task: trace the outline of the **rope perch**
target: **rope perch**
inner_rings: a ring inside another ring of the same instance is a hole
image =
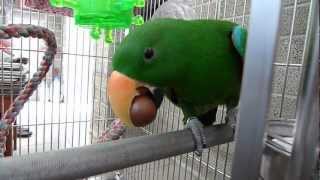
[[[14,123],[17,116],[29,98],[37,88],[48,71],[52,63],[57,50],[57,46],[55,36],[53,32],[45,28],[37,26],[31,25],[17,24],[13,24],[15,25],[0,26],[0,39],[5,39],[25,37],[30,37],[35,38],[42,39],[46,42],[47,48],[41,62],[40,66],[37,71],[25,86],[23,90],[21,90],[19,94],[9,108],[4,114],[0,122],[0,157],[4,156],[6,145],[6,136],[13,122]]]
[[[105,131],[99,137],[97,143],[103,143],[109,141],[117,140],[125,133],[126,129],[125,125],[119,120],[121,119],[115,119]]]

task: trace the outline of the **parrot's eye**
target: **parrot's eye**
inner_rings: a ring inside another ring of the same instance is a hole
[[[151,62],[153,60],[155,53],[153,48],[147,48],[146,50],[145,48],[144,54],[144,58],[146,62]]]

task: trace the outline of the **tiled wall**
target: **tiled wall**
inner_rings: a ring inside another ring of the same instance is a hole
[[[297,3],[296,8],[294,8],[294,1],[286,1],[283,11],[282,16],[280,30],[280,39],[276,62],[282,65],[275,65],[275,72],[273,84],[273,95],[271,103],[271,107],[270,116],[271,119],[286,118],[294,119],[296,110],[296,97],[298,93],[299,83],[302,67],[302,59],[304,47],[305,36],[307,25],[307,20],[310,2],[306,1],[299,0]]]

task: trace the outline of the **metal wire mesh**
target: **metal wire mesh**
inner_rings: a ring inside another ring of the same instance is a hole
[[[281,22],[280,41],[280,50],[278,50],[277,59],[274,64],[275,68],[275,74],[273,82],[273,92],[270,110],[269,118],[273,120],[287,120],[295,118],[296,105],[299,86],[299,82],[302,65],[302,57],[304,44],[306,24],[309,5],[309,1],[287,1],[283,3],[283,10]],[[126,169],[124,173],[127,179],[220,179],[230,179],[230,171],[234,143],[230,143],[215,147],[209,148],[200,159],[196,157],[191,153],[171,158]],[[194,7],[199,19],[222,19],[236,22],[246,27],[248,27],[250,11],[250,0],[220,0],[213,1],[202,0],[198,1],[194,1]],[[159,112],[157,120],[151,125],[143,130],[148,134],[156,134],[183,128],[183,125],[179,123],[182,117],[182,113],[170,103],[166,100]],[[160,1],[149,3],[153,6],[148,6],[143,12],[145,16],[149,19],[157,6],[164,1]],[[222,123],[225,114],[224,107],[220,107],[217,115],[218,123]]]
[[[23,6],[23,1],[2,1],[2,18],[4,24],[18,23],[39,25],[51,29],[56,35],[59,50],[52,68],[45,80],[20,114],[17,120],[18,136],[24,134],[27,129],[32,135],[28,138],[18,138],[15,146],[17,155],[81,146],[92,143],[91,127],[95,122],[91,121],[92,117],[93,102],[92,97],[93,85],[92,81],[95,63],[96,59],[102,59],[104,55],[98,55],[97,51],[99,44],[91,41],[86,30],[80,29],[74,25],[73,19],[59,15],[51,14],[30,9]],[[11,46],[7,48],[13,54],[7,55],[2,51],[2,57],[9,56],[10,58],[23,57],[29,59],[29,63],[25,65],[21,64],[27,73],[27,79],[35,72],[44,47],[41,41],[26,39],[16,39],[11,41]],[[13,99],[15,94],[6,94],[2,96],[2,114],[5,110],[5,104],[4,99],[8,98]],[[11,74],[10,81],[14,82]],[[23,81],[19,86],[23,87]],[[0,89],[3,90],[3,85]]]
[[[25,127],[33,134],[28,138],[17,138],[14,155],[18,155],[76,147],[95,143],[97,138],[115,117],[109,105],[106,90],[107,78],[112,69],[110,65],[114,51],[128,31],[120,30],[114,32],[115,41],[108,46],[101,41],[96,42],[90,38],[88,30],[75,26],[73,18],[43,12],[25,7],[22,0],[1,0],[1,19],[3,24],[19,23],[40,25],[48,28],[55,32],[59,50],[53,68],[45,82],[41,85],[19,116],[15,127],[20,128],[20,134]],[[283,6],[280,34],[280,44],[275,64],[275,74],[273,82],[273,94],[270,107],[270,119],[282,120],[295,119],[296,105],[302,67],[302,56],[304,49],[305,29],[309,5],[309,0],[285,0]],[[201,158],[196,157],[193,152],[125,169],[118,172],[123,179],[143,179],[147,180],[178,179],[230,179],[231,163],[234,143],[230,143],[210,148],[205,150]],[[223,19],[236,22],[244,26],[248,26],[250,11],[250,0],[194,0],[193,6],[199,19]],[[158,112],[157,118],[153,123],[142,129],[129,129],[124,138],[143,135],[157,134],[184,128],[182,123],[183,113],[166,99]],[[36,70],[39,59],[43,52],[41,41],[26,39],[19,39],[11,41],[9,60],[15,57],[24,57],[29,59],[29,63],[23,66],[27,70],[26,79],[30,78],[31,74]],[[146,20],[150,19],[153,13],[165,1],[161,0],[148,0],[145,8],[139,11]],[[5,98],[13,99],[15,94],[11,92],[1,96],[1,115],[5,110]],[[225,107],[220,107],[217,116],[217,123],[223,123],[225,114]],[[93,177],[87,179],[107,179],[114,176],[114,173]],[[4,78],[4,71],[0,69],[2,82],[6,78],[13,82],[14,72]],[[1,52],[3,65],[6,54]],[[14,83],[10,83],[10,89],[14,87]],[[1,85],[1,95],[5,88]],[[10,66],[14,66],[11,61]],[[24,73],[20,73],[21,78]],[[20,87],[24,86],[20,82]]]

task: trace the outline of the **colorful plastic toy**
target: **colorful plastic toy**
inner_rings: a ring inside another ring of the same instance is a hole
[[[112,30],[117,28],[121,28],[125,29],[130,27],[131,24],[136,25],[140,25],[144,23],[143,18],[139,15],[134,17],[133,11],[134,7],[144,7],[144,0],[50,0],[51,4],[56,7],[65,7],[73,9],[76,24],[82,26],[91,28],[91,37],[95,39],[99,39],[102,31],[104,31],[105,37],[105,42],[109,43],[113,41]]]

